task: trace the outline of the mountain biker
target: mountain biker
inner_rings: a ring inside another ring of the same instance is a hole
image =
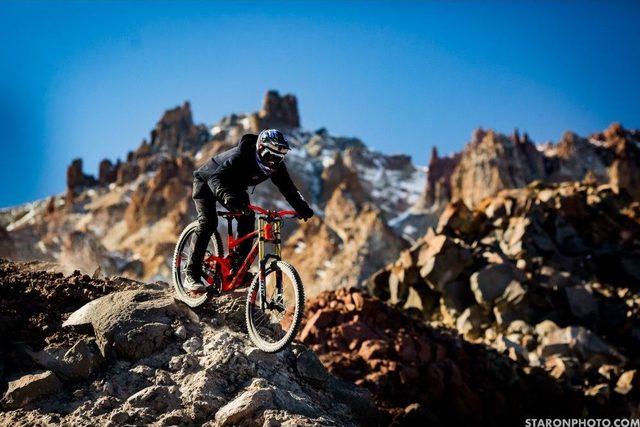
[[[237,217],[237,232],[240,237],[254,230],[255,216],[249,208],[249,199],[247,188],[258,184],[270,178],[301,219],[308,220],[314,213],[302,196],[291,179],[284,162],[284,158],[290,147],[288,142],[282,133],[275,129],[262,130],[259,135],[247,134],[242,137],[238,145],[213,157],[194,172],[193,192],[192,197],[196,207],[198,226],[195,232],[195,239],[186,268],[185,289],[192,292],[202,292],[207,288],[201,279],[202,271],[202,264],[209,241],[218,224],[216,202],[219,202],[232,212],[239,212],[244,215]],[[252,239],[248,239],[238,246],[238,255],[233,270],[237,270],[252,248]]]

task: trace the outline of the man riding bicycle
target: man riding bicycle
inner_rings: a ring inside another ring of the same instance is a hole
[[[247,192],[248,186],[254,186],[270,178],[301,219],[308,220],[314,213],[302,196],[291,179],[284,163],[284,158],[290,147],[288,142],[280,131],[273,129],[263,130],[259,135],[245,134],[238,145],[231,149],[217,155],[210,159],[193,173],[194,179],[192,197],[196,207],[198,226],[195,232],[195,238],[186,269],[186,278],[183,285],[186,290],[197,293],[206,291],[206,286],[202,279],[202,264],[209,241],[218,224],[216,202],[221,202],[229,211],[244,213],[236,219],[238,236],[246,235],[254,230],[255,216],[249,208],[249,197]],[[248,239],[238,246],[238,265],[234,265],[234,272],[239,269],[241,262],[251,250],[253,239]]]

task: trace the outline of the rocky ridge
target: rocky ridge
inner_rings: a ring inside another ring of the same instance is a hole
[[[455,330],[470,342],[487,344],[524,366],[544,369],[552,376],[568,382],[587,396],[596,396],[604,402],[628,399],[629,405],[638,407],[638,385],[632,394],[629,381],[637,381],[637,362],[640,350],[638,322],[640,315],[640,205],[626,193],[618,193],[609,185],[598,185],[594,182],[550,184],[535,181],[524,188],[500,191],[496,196],[484,198],[472,211],[461,200],[447,205],[439,219],[438,225],[392,263],[372,276],[368,285],[371,293],[435,327],[447,327]]]
[[[0,425],[44,425],[48,424],[89,425],[261,425],[361,425],[377,413],[368,392],[329,374],[312,351],[299,343],[276,355],[264,353],[252,347],[243,329],[243,294],[227,295],[216,300],[216,305],[196,313],[184,305],[176,302],[164,284],[122,283],[112,280],[93,279],[78,274],[67,277],[43,271],[28,271],[25,265],[0,261],[3,315],[0,322],[3,331],[12,330],[12,335],[3,336],[6,345],[2,347],[0,378],[2,393]],[[27,304],[37,307],[32,316],[16,319],[5,312]],[[44,306],[51,314],[57,318],[46,318]]]
[[[448,202],[461,200],[471,209],[483,199],[505,189],[523,187],[536,180],[552,183],[577,182],[587,178],[599,184],[609,184],[615,192],[627,192],[634,200],[640,200],[638,189],[640,177],[640,131],[623,128],[619,123],[614,123],[602,132],[583,137],[571,132],[566,132],[557,143],[534,144],[525,132],[521,137],[517,129],[509,136],[491,130],[475,129],[470,141],[462,151],[446,157],[439,156],[435,148],[432,154],[424,190],[414,209],[430,217],[432,226]]]
[[[390,240],[394,251],[399,251],[406,243],[398,231],[388,225],[395,214],[409,208],[419,196],[423,172],[414,166],[406,155],[389,156],[369,150],[359,139],[333,136],[323,128],[312,132],[301,129],[296,97],[268,91],[259,112],[226,116],[210,127],[193,123],[189,102],[167,111],[153,129],[148,141],[144,140],[138,148],[128,153],[124,161],[101,161],[97,178],[84,173],[81,160],[76,160],[68,167],[67,194],[0,211],[0,223],[14,243],[12,255],[13,259],[54,261],[67,267],[67,273],[78,268],[90,274],[99,266],[104,273],[123,275],[137,279],[167,279],[170,275],[170,253],[181,229],[196,217],[190,197],[193,170],[211,156],[234,145],[244,133],[259,131],[266,126],[276,126],[283,129],[294,146],[286,162],[294,180],[319,214],[314,224],[305,230],[305,241],[311,247],[326,235],[333,235],[333,242],[322,260],[300,258],[298,267],[305,276],[309,289],[333,289],[344,284],[354,284],[391,260],[393,253],[378,260],[379,240],[358,223],[361,219]],[[252,200],[267,207],[284,208],[286,204],[273,185],[265,183],[251,193]],[[339,271],[342,265],[362,265],[361,271],[335,276],[331,272],[319,277],[315,272],[328,269],[332,263]],[[299,234],[286,243],[288,254],[301,248]],[[284,232],[289,236],[298,226],[292,222]]]
[[[556,379],[541,367],[527,366],[480,343],[469,343],[458,336],[454,330],[433,327],[416,321],[391,305],[369,296],[356,288],[321,293],[309,302],[307,321],[299,338],[320,355],[320,359],[332,373],[369,389],[385,414],[382,425],[491,425],[502,426],[523,424],[525,418],[566,418],[611,416],[637,416],[637,406],[632,406],[623,394],[612,392],[604,399],[602,393],[584,395],[564,378]]]

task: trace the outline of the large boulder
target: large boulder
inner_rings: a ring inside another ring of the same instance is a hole
[[[598,313],[598,304],[593,295],[592,290],[587,286],[580,285],[564,288],[568,304],[572,314],[578,319],[586,321],[594,319]]]
[[[439,233],[444,233],[452,235],[465,236],[470,237],[478,231],[486,218],[483,212],[475,212],[468,208],[460,199],[456,201],[448,204],[440,216],[436,230]]]
[[[512,322],[518,320],[528,319],[531,314],[530,302],[526,288],[519,281],[512,281],[507,286],[502,295],[495,300],[495,304],[493,308],[493,312],[498,325],[508,325]]]
[[[99,369],[103,361],[103,358],[93,338],[81,338],[61,356],[58,356],[58,351],[46,349],[30,355],[36,363],[45,368],[54,371],[60,378],[75,381],[89,378],[94,373]]]
[[[473,262],[471,252],[456,241],[444,235],[438,235],[431,238],[421,249],[418,256],[418,263],[421,267],[420,274],[435,291],[443,292],[445,285],[455,280],[460,273]]]
[[[626,358],[613,347],[601,339],[591,331],[581,326],[570,326],[568,327],[554,330],[544,337],[541,344],[538,349],[540,356],[545,357],[553,355],[558,355],[568,357],[576,357],[580,360],[591,363],[595,366],[599,366],[605,364],[618,364],[626,362]]]
[[[499,297],[500,297],[511,283],[521,281],[523,276],[515,266],[507,263],[490,265],[483,269],[474,273],[470,279],[471,288],[478,303],[484,305],[491,305]]]
[[[8,388],[3,399],[3,403],[8,407],[20,407],[40,398],[59,392],[62,388],[62,384],[53,372],[49,371],[33,374],[23,376],[13,381],[9,381]]]
[[[198,321],[197,315],[183,304],[177,304],[172,295],[164,292],[147,289],[140,289],[109,294],[82,307],[65,322],[65,326],[79,325],[89,323],[93,326],[97,344],[103,356],[107,358],[118,357],[134,360],[146,357],[163,348],[173,334],[171,325],[174,319],[179,318],[186,320]]]
[[[219,409],[215,416],[216,423],[221,426],[236,425],[249,418],[255,418],[254,414],[259,411],[263,411],[266,409],[272,409],[275,405],[275,391],[272,387],[268,387],[263,380],[255,380],[248,388],[244,390],[235,398]]]

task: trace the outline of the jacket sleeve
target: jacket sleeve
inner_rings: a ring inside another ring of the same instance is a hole
[[[271,179],[275,186],[279,189],[281,193],[294,210],[299,210],[303,207],[308,207],[307,203],[304,199],[291,179],[285,165],[283,163],[271,177]]]
[[[234,186],[234,174],[241,169],[240,165],[241,161],[241,154],[239,150],[231,156],[220,165],[207,181],[208,184],[217,199],[223,202],[231,195],[235,192],[233,190]]]

